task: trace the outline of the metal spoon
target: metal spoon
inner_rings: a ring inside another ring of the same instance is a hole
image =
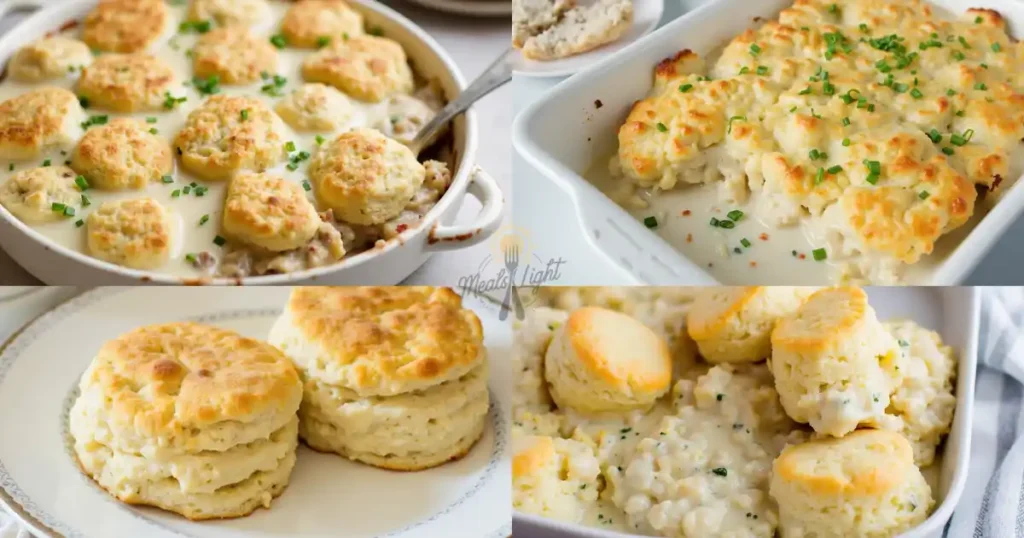
[[[497,88],[511,80],[512,74],[511,58],[514,51],[510,48],[500,56],[467,88],[455,99],[449,103],[425,125],[421,128],[411,142],[406,145],[417,155],[432,144],[436,138],[453,119],[467,110],[471,105]]]

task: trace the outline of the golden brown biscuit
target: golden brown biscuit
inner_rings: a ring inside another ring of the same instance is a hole
[[[322,145],[310,164],[309,173],[314,183],[318,199],[322,204],[334,210],[336,216],[347,222],[367,225],[380,224],[398,216],[424,182],[426,171],[407,147],[371,129],[357,128],[342,134],[333,141]]]
[[[239,170],[262,171],[277,164],[285,155],[280,119],[261,100],[249,97],[217,95],[206,100],[203,105],[190,113],[183,128],[174,139],[174,144],[181,159],[182,165],[191,172],[207,180],[225,180]]]
[[[173,170],[173,160],[170,146],[167,141],[149,132],[149,128],[141,121],[125,118],[117,118],[105,125],[90,129],[75,147],[71,157],[71,167],[86,178],[91,186],[105,190],[136,190],[143,189],[152,182],[158,181]]]
[[[95,62],[84,70],[77,84],[76,90],[80,97],[87,99],[91,106],[118,112],[129,112],[162,110],[165,94],[171,89],[175,77],[173,69],[163,61],[153,56],[141,54],[108,54],[100,56]]]
[[[271,175],[246,172],[240,172],[231,179],[225,201],[222,224],[225,231],[236,239],[273,251],[292,250],[306,244],[316,234],[321,222],[316,208],[308,199],[304,190],[296,183]]]
[[[90,64],[93,60],[93,56],[87,45],[79,40],[58,35],[41,39],[23,47],[16,52],[8,65],[8,70],[14,80],[25,82],[37,82],[64,77]]]
[[[292,358],[299,367],[321,382],[346,388],[361,396],[386,396],[425,389],[462,377],[485,360],[482,326],[478,317],[471,311],[462,307],[461,297],[448,288],[412,287],[301,287],[293,290],[284,313],[271,331],[269,340]]]
[[[188,20],[196,22],[210,20],[220,27],[239,26],[249,27],[267,18],[270,13],[270,7],[266,0],[192,0],[189,7]]]
[[[317,83],[307,83],[295,90],[276,104],[275,110],[286,123],[296,130],[307,131],[334,131],[348,124],[355,118],[361,115],[346,96],[333,87]]]
[[[129,53],[143,51],[162,34],[168,17],[167,8],[163,0],[101,0],[95,8],[85,17],[82,27],[82,40],[93,49],[105,52]]]
[[[278,54],[276,48],[265,39],[258,39],[251,35],[248,30],[242,27],[232,27],[215,29],[201,36],[193,50],[193,66],[195,75],[203,78],[218,77],[220,82],[226,84],[245,84],[259,80],[262,72],[274,72],[277,66]]]
[[[139,198],[105,202],[90,214],[86,220],[87,243],[90,254],[97,258],[119,265],[136,269],[156,269],[165,263],[169,257],[171,240],[171,227],[166,210],[159,202],[149,198]]]
[[[330,43],[341,41],[364,34],[362,14],[352,9],[344,0],[301,0],[293,5],[285,15],[282,21],[281,30],[289,45],[300,48],[319,48],[326,41]]]
[[[69,147],[81,132],[81,123],[85,118],[85,114],[76,95],[64,89],[45,87],[21,95],[0,103],[0,158],[19,160],[36,159],[44,150],[54,147]]]
[[[413,89],[413,75],[407,61],[405,52],[397,42],[381,37],[363,35],[336,42],[310,56],[303,62],[302,71],[304,78],[310,82],[320,82],[332,85],[351,96],[364,101],[379,102],[392,95],[400,93],[409,94]]]

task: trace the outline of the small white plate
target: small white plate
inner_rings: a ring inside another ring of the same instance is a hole
[[[382,470],[301,448],[289,486],[268,511],[260,509],[245,518],[194,523],[158,509],[129,507],[109,496],[79,471],[72,455],[66,425],[79,377],[103,342],[141,325],[190,319],[222,326],[252,337],[264,337],[287,298],[288,288],[138,288],[99,288],[72,299],[32,322],[0,352],[0,508],[8,508],[37,536],[96,537],[300,538],[413,537],[507,538],[511,533],[511,481],[505,412],[511,405],[510,373],[511,331],[485,306],[467,299],[467,306],[478,311],[484,326],[491,366],[492,408],[486,433],[465,458],[424,472],[400,473]]]
[[[488,17],[507,16],[512,13],[512,0],[504,1],[499,0],[495,1],[489,0],[409,0],[412,2],[428,8],[449,13],[482,17]]]
[[[664,10],[664,0],[633,0],[633,7],[634,13],[632,25],[628,31],[618,40],[582,54],[551,61],[536,61],[527,59],[520,54],[515,56],[513,67],[515,75],[535,77],[562,77],[571,75],[624,48],[652,31],[658,26]]]

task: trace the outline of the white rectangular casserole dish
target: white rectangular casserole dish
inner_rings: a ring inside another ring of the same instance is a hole
[[[588,242],[643,282],[654,285],[683,284],[709,285],[718,283],[700,265],[687,258],[592,185],[582,176],[597,160],[611,156],[617,146],[616,134],[634,102],[645,97],[651,88],[653,67],[660,61],[688,47],[702,57],[724,45],[755,23],[754,18],[771,19],[793,2],[789,0],[716,0],[697,8],[587,70],[563,82],[543,98],[528,106],[513,124],[513,144],[526,161],[569,193]],[[955,233],[965,238],[943,258],[919,273],[914,285],[955,285],[962,282],[977,263],[1024,210],[1024,182],[1017,182],[1005,192],[1003,198],[979,223],[974,219]],[[1013,0],[926,0],[955,14],[970,8],[996,9],[1006,20],[1008,34],[1017,38],[1024,36],[1024,4]]]
[[[891,288],[868,288],[869,301],[876,311],[880,320],[911,319],[925,327],[939,332],[944,342],[955,350],[958,360],[955,414],[951,430],[942,447],[937,488],[933,492],[937,507],[925,522],[898,538],[928,538],[938,535],[956,507],[966,482],[969,465],[980,313],[980,298],[977,288],[968,287],[931,288],[927,287]],[[548,519],[516,512],[513,518],[513,535],[519,538],[624,538],[632,535]]]

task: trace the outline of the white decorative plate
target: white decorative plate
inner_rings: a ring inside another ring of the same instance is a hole
[[[511,533],[511,484],[506,411],[510,409],[511,389],[509,363],[511,332],[485,305],[466,299],[467,306],[480,312],[491,362],[492,405],[489,425],[482,439],[464,459],[414,474],[385,471],[301,448],[289,487],[268,510],[259,510],[245,518],[195,523],[157,509],[129,507],[108,496],[79,471],[69,449],[66,421],[80,375],[102,343],[136,327],[153,323],[192,320],[226,327],[252,337],[264,337],[288,296],[288,288],[138,288],[99,288],[76,297],[32,322],[0,352],[0,502],[38,536],[114,538],[242,538],[351,538],[362,537],[393,538],[443,537],[449,538],[507,538]]]
[[[631,28],[618,40],[582,54],[560,59],[548,61],[536,61],[527,59],[520,54],[515,56],[513,67],[515,75],[534,77],[563,77],[571,75],[609,56],[635,42],[655,29],[660,21],[664,8],[664,0],[633,0],[634,17]]]

